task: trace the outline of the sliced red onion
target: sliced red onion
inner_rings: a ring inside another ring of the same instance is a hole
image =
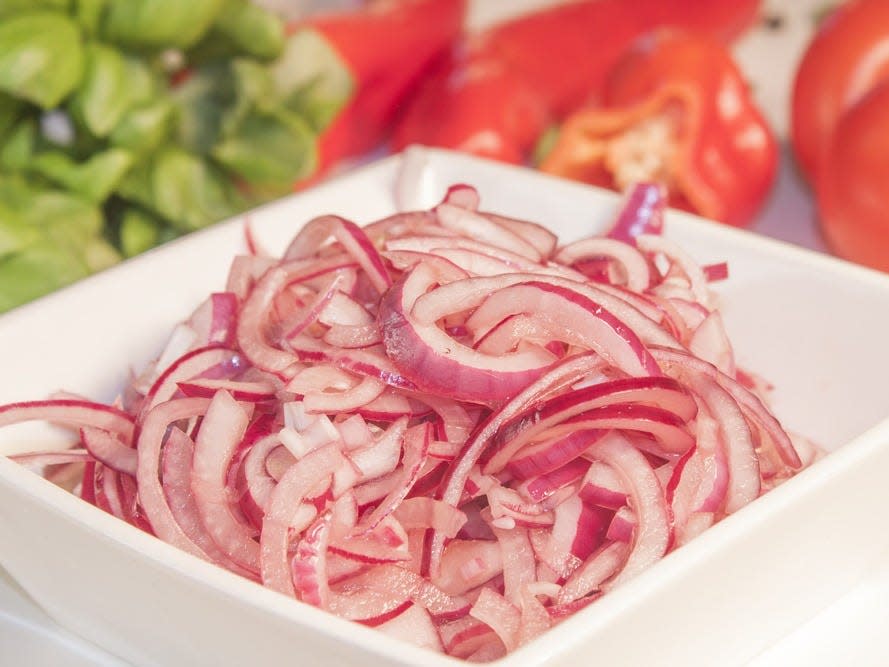
[[[626,194],[624,203],[619,214],[607,232],[607,237],[630,243],[637,239],[640,235],[649,234],[653,235],[660,234],[663,228],[665,211],[667,199],[667,193],[663,185],[654,183],[639,183],[631,186]]]
[[[702,269],[708,282],[715,282],[728,279],[729,275],[729,270],[727,262],[721,262],[703,266]]]
[[[132,476],[136,476],[137,466],[137,451],[124,442],[118,437],[110,432],[92,427],[82,427],[80,434],[83,445],[92,457],[118,472]]]
[[[341,350],[331,347],[316,339],[301,337],[288,341],[288,345],[296,354],[299,360],[311,363],[328,362],[355,374],[374,378],[391,387],[415,391],[417,387],[412,380],[399,372],[392,362],[384,353],[382,349],[371,348],[367,349]]]
[[[240,355],[236,351],[217,345],[211,345],[190,350],[171,362],[146,393],[142,409],[142,417],[154,407],[173,398],[180,389],[179,383],[201,378],[214,379],[227,377],[241,369],[243,362]]]
[[[393,286],[384,296],[380,304],[379,319],[386,353],[398,369],[421,391],[457,399],[475,401],[485,404],[499,401],[514,394],[532,382],[544,371],[549,362],[549,357],[531,353],[518,353],[497,357],[479,354],[470,348],[459,344],[433,324],[417,325],[409,315],[414,300],[432,284],[435,277],[418,267]]]
[[[699,324],[690,337],[688,344],[688,348],[691,353],[702,359],[711,363],[729,376],[735,375],[736,369],[733,351],[722,322],[721,316],[718,311],[713,311]]]
[[[535,262],[540,261],[542,257],[538,250],[530,243],[520,236],[489,218],[476,212],[445,202],[434,209],[440,223],[446,228],[457,232],[463,236],[477,239],[496,247],[505,249]]]
[[[558,244],[558,239],[556,235],[545,227],[537,223],[521,219],[514,218],[487,211],[480,211],[481,215],[501,227],[510,231],[532,245],[543,259],[548,259],[554,252]]]
[[[402,417],[391,424],[385,432],[375,441],[360,449],[351,453],[350,458],[361,474],[363,480],[371,480],[393,472],[397,467],[402,454],[403,442],[409,421],[407,417]]]
[[[331,346],[348,349],[365,348],[382,343],[382,337],[378,326],[375,322],[371,324],[357,325],[335,324],[330,326],[323,338],[324,342]]]
[[[35,420],[46,421],[74,428],[91,427],[119,434],[124,443],[132,442],[134,431],[134,420],[132,416],[112,406],[79,399],[59,399],[19,402],[0,406],[0,427]]]
[[[629,428],[635,430],[646,430],[662,438],[664,445],[681,454],[693,444],[693,438],[682,428],[687,420],[692,418],[698,409],[694,400],[680,385],[670,378],[651,377],[647,378],[627,378],[595,384],[569,393],[559,394],[542,405],[531,406],[502,426],[490,442],[483,458],[485,472],[496,472],[502,469],[526,443],[545,430],[570,421],[569,432],[578,429]],[[654,405],[669,406],[665,409]]]
[[[168,427],[178,421],[192,418],[205,414],[211,399],[197,398],[172,399],[162,403],[148,411],[141,423],[141,428],[136,446],[138,453],[137,480],[139,491],[139,499],[144,513],[154,533],[163,540],[193,554],[206,558],[205,554],[184,532],[173,515],[168,504],[160,482],[160,458]]]
[[[209,378],[197,378],[187,381],[182,381],[175,383],[185,397],[195,397],[212,398],[218,390],[223,390],[231,394],[234,399],[245,402],[256,403],[274,400],[276,396],[276,388],[271,382],[261,381],[245,381]]]
[[[557,261],[569,266],[588,258],[607,258],[616,262],[622,267],[623,280],[609,280],[606,282],[618,282],[625,285],[630,290],[636,292],[643,292],[648,288],[652,281],[649,265],[645,256],[632,246],[622,241],[608,238],[590,238],[577,241],[561,249],[556,257]]]
[[[460,595],[481,585],[498,575],[503,569],[501,548],[496,540],[467,540],[455,539],[450,541],[444,551],[439,575],[431,577],[432,582],[450,595]]]
[[[738,381],[722,372],[712,365],[697,358],[690,354],[679,351],[654,348],[652,353],[671,370],[671,375],[681,378],[689,371],[700,373],[710,376],[726,390],[742,408],[747,416],[757,425],[763,435],[770,440],[787,466],[796,469],[801,466],[801,461],[788,435],[775,417],[771,414],[758,397]]]
[[[280,260],[254,254],[233,260],[225,291],[211,294],[173,334],[158,358],[130,381],[112,407],[67,393],[45,401],[0,406],[0,425],[38,419],[80,430],[82,449],[13,456],[67,486],[80,482],[80,496],[90,503],[191,553],[302,601],[407,640],[470,661],[500,659],[791,476],[803,464],[790,438],[758,397],[769,386],[738,368],[708,283],[727,276],[724,263],[699,267],[674,243],[659,236],[665,199],[659,186],[636,185],[608,238],[584,239],[559,249],[556,237],[538,224],[483,211],[475,188],[458,184],[434,210],[398,213],[363,228],[336,216],[318,217],[301,230]],[[806,464],[818,457],[817,448],[802,444]]]
[[[520,625],[517,640],[520,647],[548,630],[553,625],[551,617],[547,609],[527,586],[523,591],[518,605],[520,610]]]
[[[627,504],[627,495],[624,484],[615,471],[608,465],[598,461],[593,461],[588,468],[579,492],[580,498],[586,502],[602,507],[616,510]]]
[[[296,548],[292,563],[292,571],[297,595],[302,601],[325,609],[329,603],[329,587],[327,577],[327,554],[328,542],[332,521],[332,511],[328,510],[319,516],[305,531]]]
[[[331,543],[330,548],[331,552],[349,559],[368,564],[397,563],[406,561],[411,558],[407,533],[398,521],[390,516],[386,516],[371,529],[352,529],[350,533]]]
[[[293,353],[274,346],[266,337],[266,331],[271,310],[276,298],[283,289],[292,284],[305,281],[353,266],[352,262],[344,257],[338,256],[318,261],[298,259],[276,265],[268,270],[251,290],[240,310],[237,329],[237,342],[246,357],[256,366],[266,371],[287,377],[293,374],[292,368],[296,362]]]
[[[84,449],[68,449],[70,450],[29,452],[18,454],[10,455],[9,459],[26,466],[45,466],[60,465],[72,463],[90,463],[95,464],[95,460],[88,450]]]
[[[705,306],[709,306],[711,302],[711,297],[707,284],[707,279],[702,269],[692,258],[675,243],[659,235],[643,234],[636,238],[637,247],[643,252],[651,254],[661,253],[669,258],[672,267],[678,267],[688,282],[688,289],[690,293],[697,301]]]
[[[588,595],[601,589],[604,583],[613,577],[621,568],[626,560],[628,547],[623,542],[612,542],[591,556],[574,572],[561,589],[557,599],[559,604],[571,603],[581,599]]]
[[[459,618],[469,612],[469,605],[465,599],[450,595],[417,574],[393,564],[385,564],[339,583],[331,592],[330,609],[339,615],[369,625],[375,626],[385,622],[407,610],[411,604],[418,604],[430,612],[433,618],[448,619]]]
[[[611,583],[611,587],[631,578],[661,558],[667,550],[670,536],[667,507],[660,484],[645,456],[624,438],[613,434],[595,444],[593,448],[593,455],[613,467],[624,481],[637,517],[637,525],[631,550],[620,572]]]
[[[600,437],[605,434],[603,430],[576,430],[565,436],[557,436],[524,448],[509,461],[507,469],[516,479],[521,480],[551,472],[575,460]]]
[[[378,292],[382,293],[391,285],[391,279],[378,252],[364,231],[352,222],[337,216],[327,215],[314,219],[305,225],[293,240],[284,255],[284,260],[304,259],[315,255],[319,247],[332,235],[364,270]]]
[[[342,288],[346,278],[345,274],[338,271],[332,276],[307,305],[291,315],[277,327],[282,331],[282,338],[290,338],[301,333],[308,327],[321,318],[322,314],[338,292]]]
[[[196,333],[198,344],[202,346],[214,344],[229,345],[234,339],[236,325],[239,306],[237,294],[230,292],[221,292],[212,294],[204,304],[198,308],[186,324]]]
[[[431,441],[431,427],[427,423],[422,425],[409,428],[404,435],[404,449],[401,478],[398,485],[393,489],[361,523],[356,530],[363,531],[373,530],[384,519],[397,509],[401,502],[406,498],[414,484],[419,480],[428,455],[429,446]]]
[[[488,587],[482,589],[478,598],[470,611],[470,615],[488,625],[498,635],[508,652],[518,647],[519,633],[521,622],[521,615],[518,609],[503,597]]]
[[[287,556],[290,532],[300,532],[306,528],[313,517],[307,517],[301,510],[303,506],[302,502],[319,481],[331,477],[345,462],[341,453],[333,444],[313,451],[293,465],[279,482],[272,493],[267,511],[263,520],[260,542],[261,548],[261,572],[263,584],[291,596],[295,594]]]
[[[466,659],[473,657],[478,658],[480,662],[486,662],[504,656],[506,650],[502,643],[488,624],[471,617],[465,617],[440,626],[439,631],[445,651],[448,655],[459,658]]]
[[[249,571],[259,572],[259,546],[254,537],[254,530],[234,515],[227,498],[227,474],[233,456],[244,435],[250,419],[246,411],[225,390],[220,390],[213,397],[203,418],[195,443],[191,483],[193,495],[204,526],[216,544],[234,561]]]
[[[552,471],[527,480],[515,487],[521,495],[534,502],[541,502],[563,487],[581,481],[590,466],[590,462],[579,457]],[[582,487],[578,492],[583,497]]]
[[[163,493],[175,520],[184,533],[206,556],[210,560],[242,575],[257,580],[256,573],[238,565],[221,550],[207,531],[201,518],[194,496],[191,491],[191,478],[194,444],[190,438],[178,428],[172,427],[169,432],[162,454]]]
[[[478,192],[473,186],[463,183],[459,183],[448,187],[441,203],[446,203],[466,209],[474,211],[478,209],[480,202],[480,198]]]
[[[442,533],[449,538],[455,537],[467,521],[466,514],[453,506],[429,497],[414,497],[403,500],[394,511],[393,516],[408,530],[418,528],[431,528]]]
[[[614,515],[608,527],[606,538],[612,541],[629,544],[632,542],[633,536],[636,529],[636,523],[634,514],[627,506],[623,506]]]
[[[276,264],[276,260],[270,257],[250,255],[239,255],[233,259],[229,272],[226,284],[226,291],[236,295],[240,301],[246,298],[251,288],[260,277]]]
[[[420,605],[414,604],[400,614],[376,627],[381,631],[390,636],[439,653],[443,650],[436,625],[430,613]]]
[[[728,488],[726,492],[725,513],[732,513],[745,506],[760,495],[761,487],[761,479],[758,461],[750,429],[741,409],[730,394],[709,377],[701,375],[696,378],[694,386],[706,407],[714,417],[718,426],[720,437],[723,441],[726,454],[728,470]]]

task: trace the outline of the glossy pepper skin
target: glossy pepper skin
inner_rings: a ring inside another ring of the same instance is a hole
[[[817,199],[819,223],[825,240],[832,251],[842,257],[889,273],[889,189],[886,184],[889,173],[889,3],[885,0],[850,0],[840,6],[824,20],[803,56],[795,78],[791,125],[793,145],[798,164],[810,181]]]
[[[738,227],[750,221],[770,191],[775,177],[778,158],[777,142],[764,117],[752,101],[746,81],[722,44],[701,35],[662,30],[639,41],[612,71],[603,93],[603,106],[579,110],[565,121],[554,146],[544,157],[539,167],[547,172],[610,187],[624,188],[634,180],[656,180],[667,184],[672,204]]]
[[[341,159],[366,153],[384,142],[397,114],[414,88],[435,61],[450,48],[462,32],[467,0],[369,0],[357,11],[320,15],[290,27],[291,34],[306,29],[317,31],[338,55],[352,75],[354,86],[351,98],[319,136],[319,173]]]
[[[521,16],[466,38],[415,96],[397,126],[392,146],[397,151],[414,142],[468,151],[511,162],[526,160],[538,138],[550,122],[598,95],[609,71],[634,39],[659,26],[676,26],[703,32],[725,41],[737,36],[753,22],[758,12],[759,0],[693,2],[688,0],[577,0]]]
[[[851,0],[842,4],[824,20],[814,38],[808,46],[795,75],[792,104],[791,129],[792,146],[800,169],[812,184],[816,183],[819,166],[828,159],[832,134],[842,115],[881,82],[889,81],[889,3],[885,0]]]
[[[889,168],[889,81],[871,90],[841,116],[833,132],[827,150],[829,156],[819,168],[816,184],[817,197],[821,228],[831,250],[845,258],[889,273],[889,189],[886,184]]]

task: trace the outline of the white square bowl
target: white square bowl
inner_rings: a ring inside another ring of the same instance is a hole
[[[883,381],[889,374],[889,276],[671,211],[665,230],[702,263],[728,260],[731,279],[716,286],[723,298],[723,313],[741,365],[766,376],[775,386],[774,409],[787,427],[810,436],[831,451],[830,455],[541,637],[496,664],[506,667],[582,664],[742,664],[845,592],[889,549],[889,525],[882,519],[889,500],[889,396]],[[137,665],[413,665],[458,665],[458,661],[418,649],[287,598],[180,551],[104,513],[0,456],[0,564],[63,626]],[[62,387],[103,401],[112,399],[129,369],[139,367],[158,352],[171,328],[209,292],[222,286],[229,261],[243,247],[243,218],[194,234],[0,317],[0,402],[38,398]],[[397,155],[249,214],[251,226],[263,247],[281,250],[303,222],[320,213],[335,212],[364,224],[396,210],[396,201],[416,207],[433,205],[453,181],[477,185],[486,209],[543,222],[568,241],[604,227],[620,203],[612,193],[453,153],[416,149],[409,160]],[[30,425],[0,430],[0,453],[11,453],[61,441],[51,428]],[[396,197],[396,183],[406,163],[411,173]]]

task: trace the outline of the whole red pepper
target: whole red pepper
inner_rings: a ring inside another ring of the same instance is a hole
[[[757,15],[759,0],[714,0],[706,3],[687,0],[577,0],[524,15],[468,37],[414,97],[398,124],[392,145],[397,151],[413,142],[453,148],[514,162],[525,160],[551,118],[557,119],[598,94],[610,69],[634,39],[659,26],[674,26],[703,32],[723,40],[733,38],[745,29]]]
[[[889,5],[886,0],[850,0],[841,5],[826,18],[809,44],[796,72],[793,91],[791,126],[792,145],[800,168],[811,184],[815,185],[821,165],[829,159],[829,148],[833,131],[844,114],[873,89],[889,80]]]
[[[751,98],[747,84],[725,48],[717,41],[701,36],[663,30],[641,40],[612,71],[603,94],[604,106],[577,111],[566,120],[553,147],[544,157],[539,168],[548,172],[609,187],[623,188],[635,181],[658,181],[668,186],[672,204],[730,224],[743,225],[751,219],[771,189],[776,171],[778,149],[773,133]]]
[[[538,90],[510,70],[504,63],[493,57],[475,57],[463,67],[446,69],[428,81],[411,101],[408,114],[396,124],[394,139],[395,147],[399,150],[412,143],[421,143],[451,148],[510,163],[520,163],[526,158],[527,148],[533,146],[550,123],[550,113]],[[438,92],[443,88],[448,92],[443,96]]]
[[[833,252],[848,259],[889,273],[889,189],[885,186],[889,167],[889,3],[885,0],[849,0],[838,7],[823,21],[803,56],[795,77],[791,123],[791,139],[799,167],[808,178],[817,198],[819,223],[825,240]]]
[[[384,142],[398,112],[434,61],[449,49],[462,32],[467,0],[368,0],[360,10],[318,15],[290,26],[289,33],[293,36],[305,31],[313,31],[321,36],[328,47],[336,53],[351,75],[353,82],[352,96],[319,136],[319,173],[337,161],[347,157],[363,154]]]

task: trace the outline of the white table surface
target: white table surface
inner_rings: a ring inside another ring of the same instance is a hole
[[[750,667],[824,667],[843,664],[865,667],[889,664],[889,646],[884,637],[889,624],[889,568],[888,564],[878,568],[855,588],[827,609],[813,611],[812,619],[752,662]],[[757,29],[737,46],[736,55],[750,78],[762,107],[780,136],[786,137],[790,84],[797,61],[810,35],[814,12],[823,5],[823,0],[765,0],[766,12],[781,16],[784,24],[780,30]],[[122,667],[124,663],[61,629],[44,613],[0,569],[0,665],[26,665],[30,667]],[[823,252],[824,246],[814,221],[814,211],[805,186],[798,178],[789,155],[785,149],[778,182],[771,198],[753,227],[755,232]],[[470,17],[471,25],[484,25],[515,12],[547,4],[553,0],[472,0]]]

